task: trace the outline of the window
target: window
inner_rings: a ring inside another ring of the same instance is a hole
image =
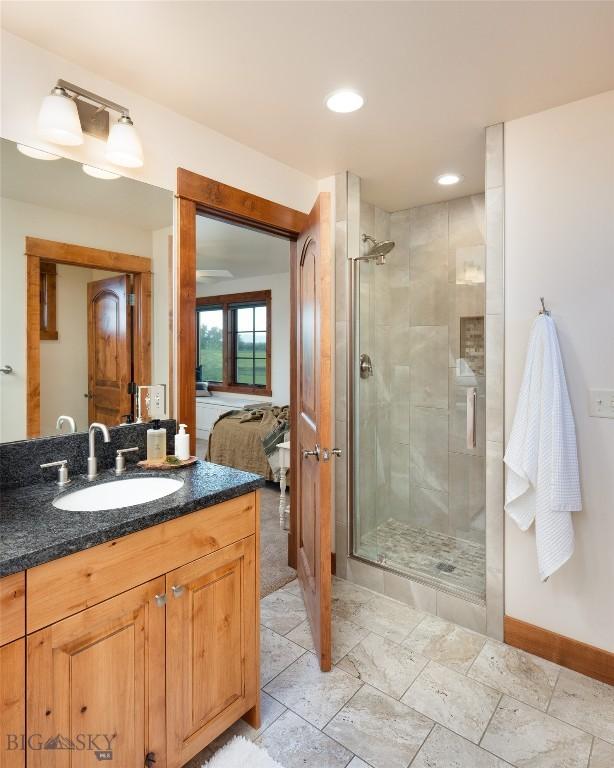
[[[248,392],[267,395],[271,395],[271,358],[270,347],[271,291],[259,291],[211,297],[201,297],[197,299],[196,313],[197,321],[197,379],[209,382],[211,390]]]
[[[59,337],[56,323],[56,280],[57,274],[56,263],[40,260],[39,270],[40,308],[40,340],[58,340]]]

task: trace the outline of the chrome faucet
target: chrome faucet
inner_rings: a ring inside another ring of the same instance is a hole
[[[69,427],[69,433],[76,433],[76,423],[73,417],[66,415],[60,415],[57,420],[56,425],[56,430],[61,431],[64,424],[66,423]]]
[[[98,474],[97,467],[97,459],[95,455],[95,432],[97,428],[102,432],[103,438],[105,443],[110,443],[110,437],[108,429],[103,423],[93,422],[89,428],[89,454],[87,462],[87,479],[92,480],[96,478]]]

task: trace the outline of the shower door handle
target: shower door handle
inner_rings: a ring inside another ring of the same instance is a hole
[[[477,387],[471,387],[467,389],[466,402],[466,416],[467,420],[466,425],[466,446],[468,449],[472,449],[476,447],[476,439],[477,425],[476,421],[477,405]]]

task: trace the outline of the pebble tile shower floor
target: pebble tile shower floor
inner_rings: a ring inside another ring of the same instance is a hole
[[[378,561],[394,569],[449,589],[464,597],[485,599],[485,548],[483,544],[458,538],[423,528],[414,527],[392,518],[362,536],[357,555],[372,559],[372,553],[381,553],[381,557],[375,556]]]
[[[285,768],[558,768],[612,768],[614,764],[614,688],[339,579],[333,579],[333,671],[321,674],[312,647],[300,591],[296,580],[261,600],[262,727],[256,731],[240,720],[186,767],[198,768],[234,734],[240,733],[260,744]]]

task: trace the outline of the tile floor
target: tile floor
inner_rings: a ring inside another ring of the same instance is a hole
[[[260,743],[285,768],[433,768],[614,768],[614,688],[346,582],[335,578],[333,588],[333,670],[325,675],[318,670],[297,581],[262,599],[262,726],[257,732],[240,720],[185,768],[197,768],[237,732]]]

